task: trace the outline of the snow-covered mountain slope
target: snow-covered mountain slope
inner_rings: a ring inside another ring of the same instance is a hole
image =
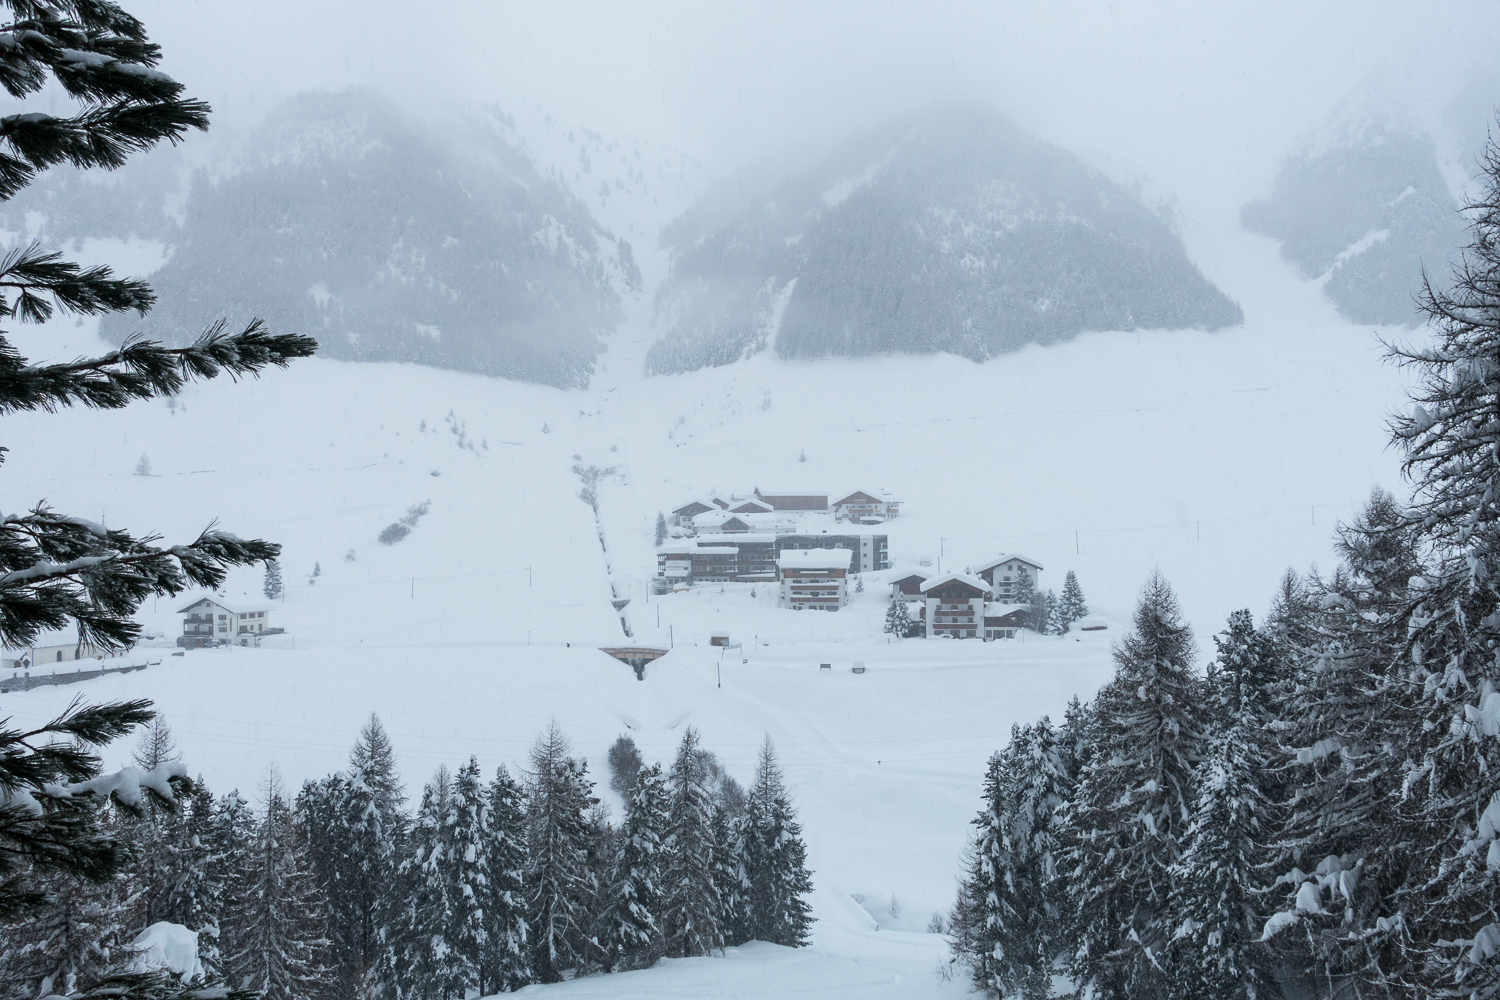
[[[1465,230],[1453,184],[1447,176],[1444,147],[1435,136],[1389,106],[1364,99],[1346,105],[1287,157],[1266,198],[1247,202],[1241,215],[1245,228],[1278,239],[1283,256],[1305,278],[1319,281],[1341,313],[1355,322],[1415,325],[1420,319],[1412,294],[1420,282],[1423,267],[1441,279]],[[1478,152],[1476,148],[1464,150],[1466,160]]]
[[[1269,241],[1241,233],[1221,245],[1220,271],[1244,298],[1246,324],[1209,337],[1190,331],[1093,334],[976,363],[947,354],[792,363],[767,352],[729,367],[645,379],[622,346],[608,354],[590,389],[561,389],[416,366],[314,359],[250,382],[194,385],[178,399],[107,413],[20,414],[6,418],[8,503],[37,501],[176,540],[217,518],[235,532],[283,541],[287,595],[271,612],[296,648],[141,654],[163,662],[142,672],[0,698],[18,720],[41,718],[72,697],[154,697],[174,726],[189,762],[217,788],[253,789],[273,758],[291,785],[339,766],[366,714],[379,711],[394,735],[409,784],[477,752],[485,766],[520,762],[537,731],[554,716],[599,773],[607,743],[629,730],[650,756],[665,757],[690,722],[743,780],[763,732],[778,742],[808,835],[820,921],[814,954],[769,956],[755,966],[858,984],[904,996],[941,994],[935,938],[888,936],[889,928],[916,933],[949,902],[986,755],[1003,744],[1012,722],[1060,713],[1072,693],[1088,699],[1110,672],[1109,649],[1147,572],[1158,566],[1178,589],[1203,651],[1231,609],[1262,610],[1282,569],[1331,562],[1329,536],[1376,482],[1400,490],[1395,456],[1385,449],[1381,417],[1400,402],[1402,372],[1383,364],[1372,332],[1341,320],[1313,287],[1290,276]],[[697,494],[755,488],[886,488],[906,502],[888,534],[896,571],[869,575],[851,607],[830,615],[780,610],[767,588],[711,587],[664,598],[649,597],[654,516]],[[1055,588],[1075,568],[1092,606],[1115,623],[1109,632],[1023,642],[886,641],[880,630],[888,578],[926,558],[956,570],[1002,551],[1022,551],[1045,566],[1040,584]],[[66,359],[101,347],[92,327],[61,322],[20,331],[23,354]],[[649,991],[690,995],[736,967],[674,962],[654,972]],[[676,647],[640,680],[596,648],[628,641]],[[431,506],[406,539],[385,547],[376,536],[414,504]],[[145,623],[171,636],[188,597],[143,608]],[[576,466],[600,468],[599,521],[580,498]],[[257,601],[259,571],[232,573],[225,599]],[[721,661],[706,641],[718,629],[747,644]],[[851,924],[852,893],[882,930]],[[629,598],[627,640],[611,598]],[[769,971],[762,994],[787,983]],[[155,474],[133,474],[143,453]]]
[[[237,324],[257,315],[279,328],[297,328],[320,337],[324,356],[373,361],[408,361],[558,385],[585,385],[604,338],[621,322],[620,296],[639,293],[641,280],[628,241],[609,232],[564,187],[536,172],[530,159],[510,146],[494,121],[480,116],[443,132],[407,116],[374,90],[301,94],[273,113],[222,176],[196,175],[181,227],[166,234],[172,256],[153,280],[160,302],[149,317],[110,317],[104,335],[117,340],[137,330],[175,342],[193,335],[222,314]]]
[[[785,359],[944,351],[979,360],[1035,343],[1050,344],[1089,330],[1219,328],[1240,322],[1240,309],[1198,273],[1169,227],[1133,195],[1071,156],[1028,135],[990,107],[937,108],[855,137],[825,158],[724,218],[723,206],[711,200],[668,227],[663,238],[678,252],[672,276],[658,296],[662,334],[647,358],[648,371],[666,374],[731,363],[770,346]]]

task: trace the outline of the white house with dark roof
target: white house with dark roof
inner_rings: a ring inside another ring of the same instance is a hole
[[[861,521],[868,519],[888,520],[899,515],[900,502],[883,491],[857,490],[834,498],[829,502],[837,520],[846,520]]]
[[[777,556],[781,579],[780,605],[796,610],[815,610],[836,611],[848,603],[848,572],[854,554],[850,549],[815,548],[811,549],[785,549]]]
[[[260,637],[267,632],[281,632],[270,627],[267,607],[261,606],[233,606],[218,597],[203,597],[180,609],[177,613],[184,615],[182,634],[177,639],[177,645],[186,648],[198,648],[213,642],[245,646],[258,645]]]
[[[1039,586],[1040,576],[1043,566],[1023,556],[1015,554],[1006,554],[973,568],[975,576],[984,580],[991,588],[996,601],[1007,602],[1014,594],[1015,585],[1019,579],[1019,575],[1023,570],[1030,575],[1033,583]]]
[[[983,638],[985,608],[992,596],[989,585],[981,578],[959,573],[950,573],[933,578],[922,584],[923,605],[922,614],[927,637]]]
[[[1021,605],[1002,603],[988,603],[984,609],[984,630],[983,637],[988,640],[1015,638],[1026,625],[1026,616],[1033,608],[1029,605]]]
[[[694,500],[671,511],[673,523],[680,527],[692,527],[693,518],[699,515],[713,511],[720,512],[724,509],[710,502],[700,500]]]

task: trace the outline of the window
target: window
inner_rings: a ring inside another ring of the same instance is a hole
[[[218,621],[223,621],[227,620],[227,615],[221,613],[218,617]]]
[[[60,649],[56,654],[56,659],[59,663],[63,658],[63,654]]]

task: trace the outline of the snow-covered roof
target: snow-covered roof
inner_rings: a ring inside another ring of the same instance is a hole
[[[981,572],[1011,561],[1018,561],[1039,571],[1045,569],[1040,564],[1026,557],[1016,554],[1006,554],[992,560],[985,562],[974,567],[976,572]]]
[[[767,496],[784,497],[813,497],[826,499],[828,495],[825,491],[810,490],[764,490],[757,487],[755,491],[755,497],[762,498]]]
[[[834,499],[830,500],[831,505],[838,506],[860,494],[869,497],[871,501],[881,503],[899,503],[887,491],[861,490],[851,490],[839,495]]]
[[[46,630],[39,634],[34,642],[26,646],[18,647],[4,646],[5,652],[12,654],[24,652],[29,649],[59,646],[76,646],[79,642],[78,632],[75,627],[68,627],[63,629],[53,630]]]
[[[987,593],[991,590],[990,586],[981,579],[967,574],[959,573],[950,573],[929,580],[922,584],[920,589],[925,592],[950,582],[959,582]]]
[[[713,504],[708,501],[695,499],[672,510],[672,513],[679,514],[684,512],[696,505],[708,510],[713,508]]]
[[[892,577],[891,582],[896,583],[904,582],[906,580],[914,578],[924,581],[930,578],[930,575],[919,571],[905,571],[899,576]]]
[[[1001,617],[1011,614],[1030,610],[1031,606],[1027,605],[996,602],[986,604],[984,611],[985,617]]]
[[[203,595],[195,599],[177,611],[178,614],[186,613],[194,607],[205,600],[229,612],[238,614],[268,610],[268,605],[264,604],[252,605],[246,605],[236,602],[232,604],[224,599],[213,595]]]
[[[848,549],[791,549],[785,550],[778,556],[778,564],[784,569],[848,569],[854,553]]]

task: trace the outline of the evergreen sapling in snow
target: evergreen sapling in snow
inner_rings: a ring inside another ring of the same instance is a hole
[[[284,589],[279,561],[275,559],[266,560],[263,587],[263,595],[270,600],[276,600],[282,597]]]

